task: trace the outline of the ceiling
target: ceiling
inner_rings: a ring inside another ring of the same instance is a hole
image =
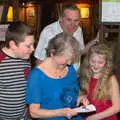
[[[101,0],[18,0],[21,2],[32,2],[39,3],[43,2],[41,3],[46,2],[54,2],[52,3],[61,2],[71,2],[84,3],[91,3],[89,4],[93,3],[97,3]],[[4,4],[6,2],[11,2],[15,0],[0,0],[0,4]]]

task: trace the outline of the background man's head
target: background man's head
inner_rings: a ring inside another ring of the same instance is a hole
[[[68,5],[63,6],[63,8],[59,19],[60,21],[61,26],[63,30],[64,31],[70,33],[76,32],[74,31],[78,28],[80,21],[80,11],[78,7],[76,5],[72,4],[68,4]]]

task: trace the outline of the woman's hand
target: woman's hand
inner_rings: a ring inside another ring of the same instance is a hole
[[[68,108],[64,108],[52,110],[45,109],[41,109],[39,104],[31,104],[29,107],[30,113],[33,118],[45,118],[60,117],[65,117],[69,119],[73,118],[72,117],[77,115],[77,113],[74,109]]]
[[[85,106],[89,104],[89,100],[88,100],[86,95],[81,95],[83,96],[79,96],[77,100],[77,106],[81,105],[79,104],[81,103]]]
[[[65,109],[61,109],[63,110],[61,111],[63,115],[60,116],[64,116],[68,118],[69,119],[73,118],[72,117],[77,115],[77,112],[75,110],[68,108],[63,108]]]

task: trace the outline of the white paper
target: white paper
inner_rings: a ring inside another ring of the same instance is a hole
[[[75,111],[79,113],[84,113],[96,111],[96,109],[94,105],[90,104],[91,105],[76,107],[78,108],[74,108]]]

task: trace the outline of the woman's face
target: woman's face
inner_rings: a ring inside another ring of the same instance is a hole
[[[93,73],[93,74],[97,74],[101,73],[104,68],[105,68],[106,62],[106,56],[104,55],[99,54],[95,53],[94,53],[90,56],[89,63],[90,67]]]
[[[59,67],[59,68],[63,68],[67,66],[68,65],[72,64],[72,63],[75,58],[73,51],[73,50],[70,46],[66,46],[66,47],[67,48],[63,49],[64,50],[58,53],[54,56],[53,57]]]
[[[73,59],[73,57],[71,56],[66,56],[62,55],[64,56],[54,56],[54,58],[59,67],[59,68],[63,68],[66,67],[66,66],[71,64]]]

